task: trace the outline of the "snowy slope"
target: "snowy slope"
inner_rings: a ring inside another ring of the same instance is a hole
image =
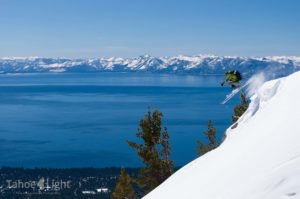
[[[113,57],[109,58],[81,59],[51,58],[29,57],[8,57],[0,58],[0,73],[23,73],[46,72],[100,72],[104,71],[131,72],[137,72],[135,71],[146,72],[175,73],[202,74],[221,74],[230,69],[237,69],[244,73],[251,75],[260,70],[264,70],[270,68],[275,69],[277,74],[283,71],[284,75],[289,74],[300,69],[300,57],[295,56],[267,57],[256,58],[254,57],[238,57],[205,55],[187,56],[182,55],[170,57],[154,57],[147,55],[146,55],[135,58],[117,58]]]
[[[238,125],[235,129],[228,128],[227,132],[227,138],[220,147],[193,161],[181,169],[172,176],[156,189],[146,196],[145,199],[217,199],[300,199],[300,193],[300,94],[300,72],[296,72],[290,76],[264,83],[251,99],[250,107],[238,121]]]

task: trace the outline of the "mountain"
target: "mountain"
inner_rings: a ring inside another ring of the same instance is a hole
[[[197,159],[188,164],[178,171],[153,191],[143,198],[147,199],[163,199],[167,198],[178,199],[186,198],[191,199],[197,199],[201,198],[208,199],[300,199],[300,147],[299,143],[300,135],[300,126],[299,122],[300,108],[300,71],[286,77],[269,81],[263,84],[252,97],[249,108],[237,122],[237,128],[235,124],[226,130],[226,140],[216,149]]]
[[[8,57],[0,58],[0,73],[17,73],[64,72],[100,72],[107,71],[130,72],[150,72],[169,73],[192,74],[221,74],[230,69],[238,69],[245,75],[250,75],[258,71],[268,69],[277,70],[277,74],[281,72],[285,74],[289,74],[300,69],[300,57],[294,56],[278,56],[257,58],[253,57],[237,57],[204,55],[188,56],[178,55],[180,56],[166,57],[154,57],[147,55],[146,55],[135,58],[113,58],[77,59],[55,58],[23,57]]]

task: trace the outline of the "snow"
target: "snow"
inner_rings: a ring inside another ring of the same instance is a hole
[[[299,121],[300,109],[300,72],[296,72],[289,76],[284,78],[268,81],[261,86],[251,98],[251,102],[249,108],[239,120],[236,128],[228,128],[226,132],[227,137],[220,147],[195,160],[188,164],[178,171],[152,192],[143,198],[147,199],[166,199],[164,198],[180,199],[184,198],[193,199],[205,198],[206,199],[300,199],[300,147],[299,143],[300,135],[300,125]]]
[[[33,61],[39,58],[38,56],[31,56],[27,57],[3,57],[0,59],[5,60],[29,60]]]
[[[266,57],[266,58],[271,60],[274,61],[286,64],[290,61],[294,62],[298,64],[300,63],[300,57],[296,56],[268,56],[270,57]]]

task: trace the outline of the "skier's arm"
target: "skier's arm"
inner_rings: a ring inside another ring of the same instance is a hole
[[[222,87],[229,79],[227,76],[226,78],[221,84]]]

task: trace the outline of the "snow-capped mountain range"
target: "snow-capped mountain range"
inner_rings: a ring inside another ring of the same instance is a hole
[[[230,69],[238,69],[243,73],[250,74],[266,68],[271,68],[280,70],[284,69],[285,72],[291,73],[300,69],[300,56],[283,56],[261,57],[243,57],[223,56],[205,55],[185,56],[183,55],[167,57],[154,57],[147,55],[146,55],[135,58],[117,58],[113,57],[109,58],[79,59],[55,58],[25,57],[6,57],[0,58],[0,73],[22,73],[57,72],[101,72],[106,71],[129,72],[149,72],[172,73],[195,74],[221,74]]]

